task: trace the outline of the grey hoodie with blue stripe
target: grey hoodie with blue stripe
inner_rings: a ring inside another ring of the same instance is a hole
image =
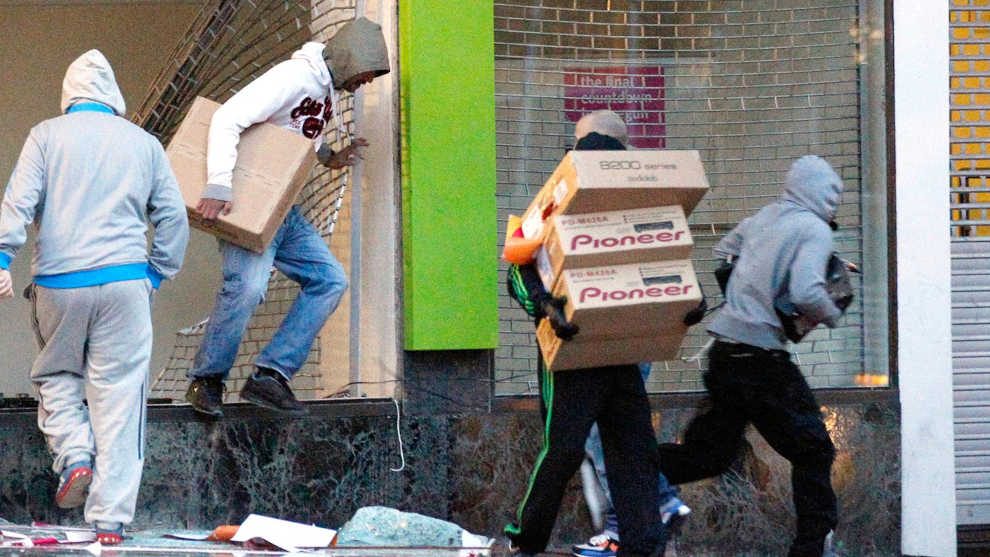
[[[0,267],[6,268],[26,240],[26,227],[33,222],[38,230],[31,271],[35,277],[56,276],[146,264],[151,281],[175,276],[181,266],[188,239],[186,211],[169,163],[158,140],[122,117],[125,107],[108,61],[97,51],[91,50],[72,63],[63,82],[62,109],[68,113],[42,122],[31,129],[0,204]],[[146,235],[148,219],[155,227],[149,254]]]
[[[763,208],[755,215],[744,220],[725,237],[714,250],[717,256],[738,258],[726,291],[726,303],[708,328],[709,332],[736,341],[768,349],[784,349],[787,340],[774,307],[790,312],[795,310],[833,328],[842,313],[826,292],[825,268],[833,250],[832,232],[828,224],[834,217],[843,187],[841,179],[825,160],[816,156],[805,156],[794,162],[787,176],[785,189],[778,200]]]

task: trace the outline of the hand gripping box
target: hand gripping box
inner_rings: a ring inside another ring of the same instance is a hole
[[[537,336],[548,369],[555,370],[660,360],[674,357],[687,331],[682,318],[700,303],[702,294],[690,260],[676,260],[567,270],[563,271],[553,292],[557,296],[568,296],[563,314],[580,328],[580,332],[569,342],[560,341],[544,319],[538,327]]]
[[[709,188],[698,150],[633,150],[629,151],[572,151],[567,154],[529,206],[523,216],[523,233],[526,238],[536,237],[541,231],[543,223],[552,215],[593,213],[650,207],[680,205],[688,216]]]
[[[550,220],[550,226],[544,245],[537,251],[537,267],[546,289],[552,291],[561,270],[569,269],[689,258],[693,247],[693,240],[681,206],[666,206],[608,212],[553,216]]]
[[[206,159],[209,127],[213,115],[220,104],[198,96],[165,151],[179,184],[191,225],[230,242],[259,253],[265,250],[293,204],[316,162],[313,140],[270,124],[256,124],[245,130],[240,137],[237,160],[233,175],[233,197],[231,214],[218,217],[215,225],[207,227],[202,224],[195,210],[207,181]]]

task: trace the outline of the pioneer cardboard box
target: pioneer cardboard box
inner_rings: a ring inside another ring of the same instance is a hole
[[[554,215],[592,213],[649,207],[679,205],[688,216],[709,188],[698,150],[660,150],[596,151],[572,151],[567,154],[529,206],[523,216],[523,233],[527,239],[541,233],[546,219]]]
[[[233,175],[233,197],[231,214],[219,216],[212,227],[203,226],[195,210],[207,181],[206,155],[209,126],[213,115],[220,104],[198,96],[165,151],[179,184],[191,225],[233,243],[259,253],[265,250],[306,182],[316,161],[313,140],[270,124],[257,124],[242,132],[238,146],[238,156]]]
[[[681,206],[667,206],[607,212],[552,216],[549,222],[549,230],[543,246],[537,253],[537,267],[546,288],[551,291],[561,270],[580,268],[689,258],[693,247],[693,240]]]
[[[543,319],[537,329],[537,339],[543,355],[546,369],[553,372],[584,368],[669,360],[676,358],[688,328],[681,324],[659,335],[638,337],[583,339],[581,331],[570,341],[563,341],[555,335],[548,321]]]
[[[564,270],[553,291],[554,296],[567,296],[564,312],[567,319],[580,327],[580,337],[584,340],[603,338],[642,337],[662,334],[667,331],[678,329],[688,311],[697,307],[703,296],[690,260],[678,260]]]

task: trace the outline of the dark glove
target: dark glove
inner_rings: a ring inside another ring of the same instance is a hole
[[[849,294],[835,301],[835,305],[844,313],[851,304],[854,298],[853,294]]]
[[[579,332],[579,327],[575,324],[568,321],[563,313],[563,309],[567,301],[566,297],[554,297],[549,294],[543,294],[536,299],[537,307],[541,310],[553,329],[556,335],[563,340],[568,341]]]
[[[684,326],[692,326],[702,321],[708,308],[706,300],[703,298],[697,307],[688,312],[683,319]]]
[[[325,166],[329,165],[331,159],[335,153],[329,146],[328,144],[324,143],[320,145],[320,146],[317,152],[317,158],[319,163]]]

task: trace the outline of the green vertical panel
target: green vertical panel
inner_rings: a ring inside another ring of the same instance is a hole
[[[407,350],[445,350],[494,348],[497,344],[497,245],[495,189],[494,38],[492,3],[448,0],[400,0],[400,38],[404,272],[405,344]]]

